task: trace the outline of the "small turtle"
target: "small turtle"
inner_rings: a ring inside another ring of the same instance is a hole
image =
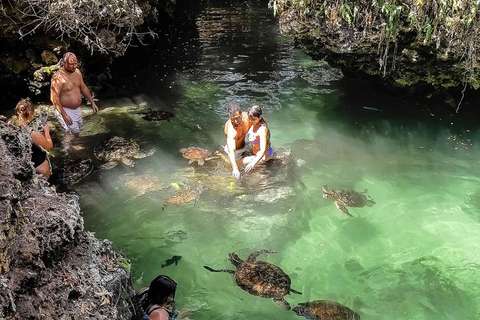
[[[253,295],[265,298],[271,298],[280,306],[286,310],[290,310],[290,306],[283,296],[293,293],[302,294],[299,292],[290,288],[291,282],[290,278],[283,270],[276,266],[265,261],[257,261],[256,258],[263,253],[277,253],[273,250],[259,250],[250,254],[246,261],[241,260],[238,255],[234,253],[229,253],[229,260],[237,269],[236,271],[227,269],[215,270],[205,265],[204,268],[212,272],[226,272],[234,275],[237,285],[249,293]]]
[[[168,205],[176,205],[190,202],[191,201],[195,200],[194,206],[196,205],[199,199],[201,193],[201,189],[186,189],[188,190],[178,192],[171,197],[169,198],[164,199],[164,203],[162,209],[164,209]]]
[[[331,199],[335,202],[337,209],[349,216],[353,217],[348,211],[346,207],[362,207],[367,206],[371,207],[375,202],[369,196],[370,200],[363,194],[367,192],[365,191],[360,193],[352,190],[334,189],[328,190],[327,186],[323,184],[322,188],[323,192],[323,198],[327,199]]]
[[[124,184],[127,188],[132,190],[136,193],[135,197],[143,196],[143,195],[151,193],[162,189],[163,185],[162,183],[158,181],[157,177],[153,176],[148,170],[145,174],[132,176],[130,174],[126,176],[126,180]]]
[[[101,167],[104,169],[110,169],[116,166],[118,162],[122,162],[128,166],[133,167],[135,163],[132,159],[138,159],[146,157],[152,155],[156,151],[154,148],[147,152],[140,152],[140,148],[136,142],[132,140],[127,140],[121,137],[115,136],[101,143],[94,148],[94,154],[97,159],[107,161],[109,161]]]
[[[338,303],[333,301],[321,300],[309,301],[311,302],[300,303],[292,309],[297,315],[302,316],[308,319],[329,320],[360,320],[360,316],[349,308]]]
[[[60,169],[59,176],[61,183],[67,185],[72,185],[77,183],[91,173],[94,167],[92,159],[87,158],[81,159],[64,163]]]
[[[189,164],[190,164],[196,161],[200,165],[204,165],[205,161],[208,160],[221,157],[219,154],[210,152],[210,151],[201,148],[195,147],[191,147],[187,148],[183,148],[179,150],[184,158],[189,159]]]
[[[148,121],[160,121],[165,120],[169,122],[170,122],[171,117],[172,118],[176,116],[172,113],[167,111],[153,110],[149,108],[148,107],[147,112],[141,113],[139,114],[145,114],[142,118]]]

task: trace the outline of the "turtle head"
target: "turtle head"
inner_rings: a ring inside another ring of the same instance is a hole
[[[323,198],[328,199],[332,198],[331,197],[331,195],[328,190],[327,185],[322,185],[322,189],[324,193],[323,194]]]
[[[243,261],[236,253],[232,252],[233,253],[229,253],[229,260],[234,266],[238,267]]]
[[[299,316],[303,316],[307,313],[307,309],[306,307],[301,305],[298,305],[291,310],[294,312]]]

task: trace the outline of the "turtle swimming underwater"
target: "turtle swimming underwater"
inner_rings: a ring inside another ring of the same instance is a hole
[[[163,211],[167,205],[176,205],[190,202],[191,201],[195,200],[194,206],[196,205],[199,199],[201,193],[201,189],[186,189],[188,190],[178,192],[171,197],[169,198],[164,199],[164,203],[162,209]]]
[[[204,165],[205,161],[208,160],[221,157],[219,154],[213,153],[205,149],[200,148],[196,147],[191,147],[187,148],[183,148],[179,150],[184,158],[189,159],[189,164],[190,164],[196,161],[200,165]]]
[[[238,285],[244,290],[253,295],[266,298],[271,298],[280,306],[286,310],[290,310],[290,306],[283,296],[293,293],[302,294],[299,292],[290,288],[291,282],[290,278],[283,270],[276,266],[265,261],[257,261],[256,258],[263,253],[277,253],[273,250],[259,250],[250,254],[246,261],[240,259],[238,255],[234,253],[229,253],[229,260],[233,265],[237,267],[236,271],[227,269],[215,270],[205,265],[204,268],[212,272],[225,272],[233,274]]]
[[[331,199],[335,202],[337,209],[349,216],[353,217],[348,211],[346,207],[358,207],[371,206],[376,203],[371,198],[369,199],[363,194],[367,191],[360,193],[352,190],[334,189],[328,190],[327,186],[323,184],[322,188],[323,192],[323,198],[327,199]]]
[[[122,162],[128,166],[133,167],[134,163],[132,159],[138,159],[146,157],[152,155],[156,151],[154,148],[147,152],[140,152],[140,148],[136,142],[132,140],[127,140],[121,137],[115,136],[101,143],[94,148],[94,154],[97,159],[101,160],[108,161],[106,164],[102,165],[102,169],[109,169],[114,167],[119,163],[117,162]]]
[[[150,121],[160,121],[165,120],[169,122],[170,122],[171,117],[172,118],[176,116],[172,113],[167,111],[156,110],[152,110],[153,109],[149,108],[148,107],[147,112],[139,113],[145,115],[141,118]]]
[[[360,316],[349,308],[338,303],[333,301],[323,300],[316,300],[303,303],[298,303],[300,304],[292,309],[298,316],[303,316],[308,319],[329,320],[360,320]]]
[[[68,185],[72,185],[77,183],[91,173],[94,167],[92,160],[88,158],[85,158],[73,161],[69,161],[63,164],[59,171],[59,177],[62,184]]]
[[[127,188],[132,190],[136,193],[135,197],[143,196],[143,195],[157,191],[163,188],[163,183],[159,182],[157,178],[150,173],[150,170],[147,170],[147,172],[141,175],[137,175],[133,176],[129,174],[125,176],[125,180],[126,180],[124,184]]]

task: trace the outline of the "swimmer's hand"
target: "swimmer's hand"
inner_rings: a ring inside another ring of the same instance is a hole
[[[63,115],[62,113],[62,116],[64,120],[67,125],[72,125],[73,123],[72,119],[71,118],[68,114],[64,113]]]
[[[240,173],[238,169],[237,167],[237,169],[233,169],[232,174],[238,181],[240,178]]]
[[[99,109],[94,101],[92,103],[92,107],[91,105],[93,112],[93,113],[97,113],[99,110]]]
[[[249,172],[254,168],[255,164],[256,163],[252,162],[250,163],[246,166],[244,171],[246,172],[244,173],[248,173]]]

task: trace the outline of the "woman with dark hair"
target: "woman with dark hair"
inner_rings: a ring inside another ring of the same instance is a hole
[[[249,130],[247,135],[249,140],[252,145],[253,156],[245,157],[242,162],[247,165],[244,171],[247,173],[251,171],[257,163],[262,162],[268,161],[272,157],[274,153],[271,147],[270,138],[270,134],[267,123],[262,113],[262,109],[257,105],[253,105],[247,111],[250,122],[252,125]]]
[[[159,275],[151,282],[149,287],[141,289],[138,294],[141,311],[143,315],[143,319],[158,320],[170,320],[174,319],[178,316],[178,312],[175,307],[174,299],[177,285],[176,282],[167,276],[163,275]]]
[[[47,152],[51,150],[53,146],[52,140],[50,136],[50,127],[47,125],[37,128],[33,128],[29,126],[34,118],[34,112],[33,105],[29,98],[18,101],[16,108],[16,115],[11,118],[7,123],[13,125],[26,127],[30,131],[32,142],[32,159],[36,172],[36,173],[44,175],[47,180],[50,176],[50,165],[47,158]],[[38,129],[43,130],[42,134]]]

